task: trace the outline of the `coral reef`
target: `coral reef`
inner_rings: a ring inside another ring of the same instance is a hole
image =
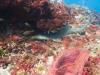
[[[0,75],[100,75],[100,18],[100,14],[98,14],[93,11],[92,11],[87,8],[76,5],[67,5],[67,6],[63,4],[62,0],[0,0]]]

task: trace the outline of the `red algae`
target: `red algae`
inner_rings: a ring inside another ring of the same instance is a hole
[[[10,19],[9,19],[13,26],[12,27],[16,28],[14,29],[18,29],[21,27],[16,24],[19,22],[23,22],[23,21],[27,23],[32,27],[30,28],[36,28],[33,30],[37,29],[43,31],[47,31],[45,32],[55,30],[58,28],[60,28],[65,25],[63,24],[66,23],[71,20],[71,17],[69,13],[69,8],[63,4],[62,3],[58,4],[60,3],[56,3],[54,4],[49,2],[49,0],[19,0],[21,1],[17,0],[10,0],[4,1],[6,0],[1,0],[0,3],[0,9],[1,13],[5,16],[3,9],[4,10],[5,10],[7,14],[10,13],[9,15]],[[23,24],[24,26],[22,26],[24,30],[25,26],[26,28],[25,24]],[[9,24],[8,27],[10,26]]]
[[[0,28],[0,32],[4,35],[1,37],[5,37],[2,39],[0,39],[0,75],[2,70],[10,69],[8,71],[10,75],[96,75],[100,75],[100,46],[99,48],[100,40],[100,27],[97,25],[92,25],[92,22],[88,23],[91,19],[86,15],[91,15],[89,11],[87,11],[83,8],[79,7],[74,7],[66,6],[62,3],[59,3],[55,1],[54,3],[49,0],[0,0],[0,24],[2,25]],[[67,28],[68,25],[68,30],[66,30],[66,32],[68,31],[68,35],[66,34],[61,38],[57,39],[53,38],[52,39],[53,35],[57,35],[61,36],[58,34],[61,30],[61,34],[64,26],[65,27]],[[8,28],[7,36],[2,33],[2,30],[6,31],[5,30],[4,28]],[[45,36],[49,39],[37,39],[39,38],[34,36],[39,36]],[[87,13],[89,14],[84,14]],[[10,31],[8,30],[11,29]],[[26,36],[29,35],[31,36]]]
[[[9,38],[11,41],[17,41],[22,39],[22,37],[17,35],[10,35]]]

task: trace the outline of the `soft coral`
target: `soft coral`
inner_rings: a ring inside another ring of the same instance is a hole
[[[58,56],[56,60],[53,64],[49,71],[49,74],[47,75],[77,75],[75,74],[79,75],[82,75],[83,69],[85,64],[88,59],[89,55],[87,51],[82,51],[79,49],[72,49],[68,51],[63,53],[62,55]]]

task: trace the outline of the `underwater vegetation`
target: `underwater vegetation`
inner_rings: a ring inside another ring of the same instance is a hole
[[[27,28],[27,27],[32,29],[34,30],[47,31],[51,31],[61,27],[65,24],[64,23],[68,22],[71,18],[70,17],[68,8],[64,5],[60,3],[53,4],[49,2],[51,1],[45,0],[13,0],[15,1],[9,0],[1,0],[0,3],[0,18],[2,19],[1,22],[3,28],[3,24],[6,28],[5,24],[5,22],[7,23],[6,26],[7,24],[8,28],[12,27],[13,28],[20,29],[20,28],[22,29]]]
[[[100,75],[100,13],[95,12],[91,10],[88,8],[77,5],[65,5],[62,0],[0,0],[0,75]]]

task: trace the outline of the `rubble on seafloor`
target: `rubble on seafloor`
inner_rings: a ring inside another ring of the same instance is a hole
[[[100,15],[97,13],[87,8],[76,5],[66,6],[61,3],[61,7],[60,4],[60,0],[57,3],[56,0],[49,0],[54,4],[50,4],[51,9],[54,9],[54,11],[52,12],[54,19],[49,19],[45,21],[44,19],[39,19],[39,21],[37,24],[39,29],[44,29],[44,31],[37,34],[34,30],[28,31],[26,30],[28,29],[22,30],[15,30],[16,32],[16,34],[8,35],[6,37],[0,38],[0,75],[100,75],[100,25]],[[5,0],[4,1],[2,0],[0,1],[5,3],[1,5],[0,6],[5,7],[5,8],[9,6],[9,2],[17,8],[15,3],[10,1],[12,0],[8,0],[8,4]],[[30,24],[27,22],[23,23],[19,24],[20,25],[22,24],[22,29],[25,23],[26,26]],[[0,23],[2,24],[3,20],[4,19],[0,18]],[[41,9],[41,3],[40,4],[36,5],[36,8],[38,5]],[[23,4],[23,0],[14,0],[17,1],[22,1]],[[25,4],[26,3],[27,3],[28,0],[26,0]],[[28,13],[24,15],[27,15],[28,17]],[[23,20],[27,20],[27,16],[26,18],[26,19]],[[37,0],[40,1],[43,1],[41,0]],[[45,1],[47,2],[47,0],[44,0]],[[32,0],[28,1],[30,2]],[[26,6],[26,4],[25,5],[22,6]],[[31,7],[30,5],[29,9]],[[24,17],[22,16],[21,16],[22,18]],[[30,17],[28,18],[29,20],[30,18]],[[59,25],[62,24],[64,25]],[[22,33],[24,34],[19,34]],[[66,11],[67,9],[67,13]],[[66,20],[67,18],[67,22]]]

